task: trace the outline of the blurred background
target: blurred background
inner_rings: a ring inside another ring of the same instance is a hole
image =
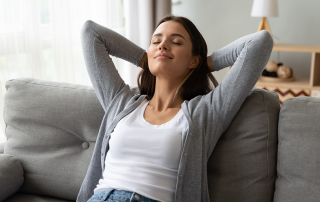
[[[89,19],[114,30],[132,41],[147,51],[154,27],[161,18],[167,14],[172,14],[189,18],[197,27],[207,42],[208,50],[208,55],[243,36],[257,31],[261,18],[250,16],[254,0],[126,0],[93,0],[89,1],[81,0],[0,0],[0,132],[0,142],[6,141],[5,130],[5,124],[3,118],[3,102],[6,90],[5,83],[11,79],[26,77],[92,86],[83,59],[80,36],[81,28],[84,22]],[[319,24],[320,16],[320,0],[278,0],[278,17],[267,17],[275,43],[285,43],[320,44],[320,28]],[[296,76],[309,78],[311,58],[310,53],[297,53],[277,52],[273,51],[270,59],[279,62],[284,62],[292,68]],[[136,79],[140,69],[127,61],[111,56],[115,65],[125,82],[132,86],[137,86]],[[227,68],[213,73],[219,83],[227,73]]]

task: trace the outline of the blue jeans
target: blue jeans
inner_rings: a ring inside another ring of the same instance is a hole
[[[123,190],[119,190],[113,189],[107,195],[107,191],[101,191],[93,195],[87,202],[99,202],[103,201],[110,202],[159,202],[161,201],[151,199],[141,195],[135,192],[132,192]]]

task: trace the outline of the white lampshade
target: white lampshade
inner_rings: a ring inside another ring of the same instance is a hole
[[[254,0],[252,8],[251,15],[253,17],[277,17],[278,15],[278,1],[276,0]]]

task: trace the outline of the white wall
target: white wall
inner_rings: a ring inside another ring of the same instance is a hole
[[[172,6],[172,14],[179,15],[189,18],[197,27],[207,42],[208,50],[208,55],[237,39],[243,36],[257,31],[261,18],[250,16],[253,0],[180,0],[181,3]],[[272,33],[275,43],[289,43],[316,44],[320,45],[320,0],[278,0],[278,4],[279,16],[268,18]],[[308,78],[310,74],[311,57],[311,53],[280,52],[280,60],[278,60],[278,52],[273,51],[270,59],[278,62],[282,62],[292,68],[295,77],[299,77]],[[213,73],[219,83],[227,72],[227,68]],[[177,0],[173,0],[175,3]]]

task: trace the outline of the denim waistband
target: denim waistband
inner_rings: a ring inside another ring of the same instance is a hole
[[[93,195],[88,201],[89,202],[107,201],[108,202],[110,198],[112,201],[127,202],[160,202],[160,201],[152,199],[149,198],[135,192],[123,190],[118,190],[114,189],[109,192],[107,191],[101,191]]]

